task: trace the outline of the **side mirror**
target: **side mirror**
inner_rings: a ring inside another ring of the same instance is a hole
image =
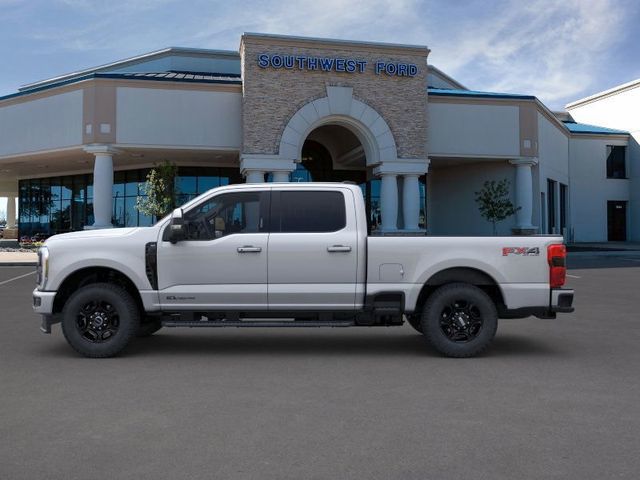
[[[184,225],[183,212],[181,208],[176,208],[172,213],[169,228],[169,238],[170,243],[175,244],[179,241],[184,240],[185,236],[185,230]]]

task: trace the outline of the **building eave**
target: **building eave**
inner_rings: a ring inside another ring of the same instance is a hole
[[[566,110],[570,110],[617,94],[636,88],[640,87],[640,79],[634,80],[607,90],[602,91],[567,104],[565,107]]]

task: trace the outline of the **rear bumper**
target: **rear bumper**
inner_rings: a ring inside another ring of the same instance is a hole
[[[530,316],[534,316],[543,319],[555,319],[557,313],[570,313],[574,311],[573,303],[574,293],[573,289],[552,289],[550,293],[549,302],[549,306],[533,307],[526,307],[514,309],[510,309],[499,311],[499,318],[524,318]]]
[[[555,313],[570,313],[575,310],[573,306],[574,290],[570,289],[552,289],[551,292],[550,310]]]

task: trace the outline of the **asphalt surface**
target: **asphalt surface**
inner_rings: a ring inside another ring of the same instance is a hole
[[[242,329],[162,330],[153,337],[135,342],[120,359],[92,360],[79,357],[66,344],[58,325],[50,336],[39,333],[39,320],[30,309],[34,275],[3,283],[33,270],[15,267],[0,268],[0,479],[9,479],[339,479],[588,479],[637,478],[640,470],[640,315],[638,311],[640,257],[603,257],[585,255],[572,257],[569,284],[577,290],[576,312],[553,320],[502,320],[493,348],[483,357],[461,360],[440,358],[411,327],[331,329]]]

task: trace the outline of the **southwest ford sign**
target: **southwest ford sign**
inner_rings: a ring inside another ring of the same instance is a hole
[[[360,74],[366,72],[368,68],[372,69],[374,73],[378,75],[383,74],[390,76],[413,77],[418,73],[418,69],[417,65],[413,64],[379,61],[374,62],[370,68],[367,61],[349,58],[316,57],[273,54],[258,54],[258,66],[262,68],[315,71],[336,72],[354,74]]]

